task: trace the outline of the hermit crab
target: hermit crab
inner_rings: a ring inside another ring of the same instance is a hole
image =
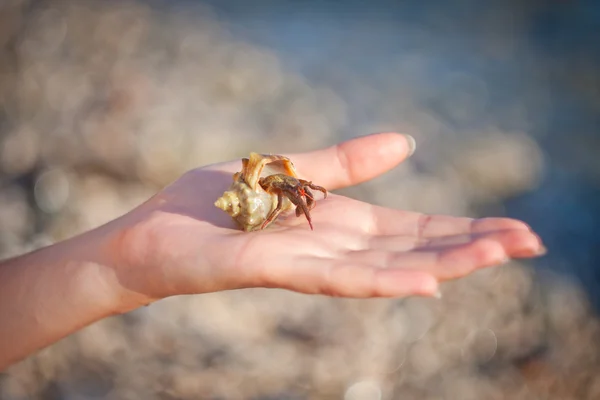
[[[295,213],[297,217],[304,214],[312,231],[313,227],[310,212],[316,205],[314,196],[310,189],[321,191],[327,197],[327,190],[308,181],[299,178],[292,162],[289,158],[279,155],[267,155],[255,153],[251,153],[249,158],[242,158],[242,170],[233,174],[233,182],[227,191],[215,202],[215,206],[228,213],[243,230],[247,232],[264,229],[277,219],[282,212],[288,211],[295,207]]]

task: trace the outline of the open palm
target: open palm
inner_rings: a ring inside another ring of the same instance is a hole
[[[474,219],[427,215],[380,207],[334,194],[319,202],[311,212],[315,229],[311,231],[304,216],[298,218],[292,213],[282,217],[267,230],[248,233],[240,231],[228,215],[214,206],[214,201],[230,186],[232,173],[240,169],[241,161],[206,166],[189,172],[129,215],[131,225],[126,236],[127,267],[120,272],[122,281],[135,290],[153,298],[249,287],[283,288],[306,293],[354,297],[433,295],[437,294],[439,281],[461,277],[479,268],[503,263],[511,258],[540,256],[545,250],[537,236],[524,222],[505,218]],[[404,160],[410,154],[410,142],[404,135],[385,133],[354,139],[326,149],[289,156],[296,166],[299,176],[331,190],[363,182],[384,173]]]

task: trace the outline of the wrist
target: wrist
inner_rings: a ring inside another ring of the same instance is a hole
[[[126,312],[147,303],[147,299],[126,290],[120,285],[114,262],[118,260],[114,252],[115,248],[111,244],[115,231],[108,225],[47,247],[4,261],[0,264],[0,319],[2,328],[0,332],[0,369],[92,323],[109,316]]]
[[[76,258],[73,262],[79,272],[71,275],[84,290],[105,310],[107,315],[122,314],[149,304],[156,300],[149,297],[137,289],[133,279],[130,275],[132,269],[129,262],[128,249],[124,239],[126,236],[119,218],[105,225],[82,234],[72,239],[72,243],[64,243],[67,245],[76,248]]]

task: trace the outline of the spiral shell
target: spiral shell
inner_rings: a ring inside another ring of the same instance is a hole
[[[244,231],[248,232],[260,229],[267,217],[277,206],[277,196],[266,192],[258,183],[260,177],[268,176],[274,174],[283,173],[298,178],[295,167],[289,158],[279,155],[267,155],[255,153],[251,153],[249,158],[242,159],[242,170],[233,174],[233,182],[227,191],[215,202],[215,206],[229,214]],[[286,211],[292,209],[294,205],[285,197],[282,210]]]

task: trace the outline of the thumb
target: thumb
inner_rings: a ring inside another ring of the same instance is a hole
[[[320,185],[332,190],[358,184],[374,178],[390,170],[412,155],[416,147],[413,136],[390,132],[392,133],[380,133],[363,136],[339,143],[330,147],[305,153],[287,155],[294,163],[299,174],[304,179],[313,180]]]

